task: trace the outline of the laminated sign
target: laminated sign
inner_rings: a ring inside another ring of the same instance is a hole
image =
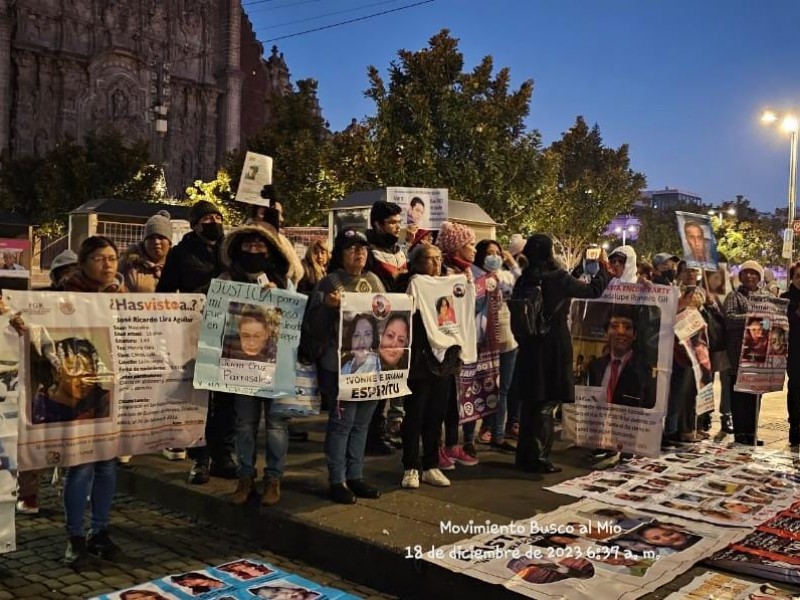
[[[714,378],[710,359],[709,342],[706,322],[698,310],[693,308],[685,310],[678,314],[675,327],[675,335],[691,361],[697,392],[695,414],[700,415],[714,410],[713,384]]]
[[[775,298],[769,295],[752,295],[749,300],[750,312],[746,315],[744,336],[740,356],[738,375],[735,385],[735,391],[761,394],[783,390],[785,378],[789,339],[788,308],[788,300]]]

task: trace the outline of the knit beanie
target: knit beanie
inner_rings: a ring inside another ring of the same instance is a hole
[[[170,219],[170,214],[164,210],[159,210],[156,214],[149,218],[145,225],[143,239],[146,239],[154,235],[157,235],[166,239],[172,242],[172,227]]]
[[[521,233],[516,233],[511,236],[508,247],[508,251],[512,256],[516,256],[521,253],[524,248],[525,244],[525,240]]]
[[[468,227],[458,223],[447,221],[443,221],[435,244],[441,249],[444,254],[449,255],[455,254],[459,249],[468,244],[474,244],[476,239],[474,232]]]
[[[760,280],[764,280],[764,269],[760,264],[752,260],[750,260],[745,262],[740,265],[739,274],[745,270],[752,270],[759,274]]]
[[[196,225],[200,219],[209,214],[217,214],[222,216],[220,210],[212,203],[206,200],[200,200],[191,206],[189,213],[189,221],[191,226]]]
[[[375,222],[381,223],[386,219],[399,214],[402,212],[401,207],[395,203],[380,200],[373,203],[370,213],[370,227],[372,228]]]

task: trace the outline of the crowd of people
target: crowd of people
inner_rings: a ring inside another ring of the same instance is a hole
[[[747,320],[751,299],[765,287],[765,268],[752,260],[739,265],[737,286],[728,292],[727,275],[692,269],[671,253],[656,254],[650,264],[638,260],[634,248],[588,249],[580,265],[570,272],[557,256],[552,238],[546,234],[514,235],[505,249],[497,240],[481,240],[465,225],[446,220],[435,233],[408,222],[399,205],[380,200],[371,207],[367,231],[347,227],[337,233],[332,250],[322,241],[313,242],[301,259],[282,232],[283,218],[280,202],[254,208],[246,225],[226,231],[223,216],[214,204],[199,200],[190,210],[191,229],[173,249],[170,214],[158,213],[146,221],[142,241],[121,252],[107,237],[86,238],[77,254],[67,250],[52,262],[50,289],[92,293],[206,293],[213,277],[306,293],[308,298],[300,346],[301,359],[315,364],[323,409],[329,413],[324,443],[330,499],[342,505],[379,497],[382,491],[365,480],[365,455],[389,455],[402,447],[400,486],[411,490],[423,483],[444,488],[451,483],[445,472],[478,464],[481,443],[490,451],[513,453],[520,470],[548,474],[562,470],[550,458],[561,406],[575,401],[575,383],[606,387],[609,403],[652,408],[655,400],[648,386],[649,370],[632,357],[631,347],[639,334],[636,320],[623,310],[613,311],[602,324],[608,342],[601,356],[574,358],[569,326],[570,300],[599,298],[611,282],[679,287],[678,312],[695,307],[708,323],[707,371],[721,375],[721,428],[739,443],[756,445],[757,403],[749,394],[734,390],[742,345],[757,353],[765,333]],[[349,345],[348,359],[340,364],[339,330],[342,293],[419,293],[414,281],[463,276],[469,285],[487,275],[495,279],[503,296],[493,316],[499,360],[497,410],[480,422],[458,423],[457,382],[462,362],[437,332],[453,307],[441,303],[431,321],[418,310],[410,318],[389,316],[380,330],[368,319],[354,319],[344,333]],[[213,391],[209,396],[204,446],[188,449],[192,464],[188,482],[202,486],[213,476],[237,481],[230,501],[242,506],[256,495],[265,507],[278,503],[290,440],[306,438],[285,416],[271,414],[272,399]],[[67,467],[63,495],[69,541],[64,560],[72,565],[88,552],[112,559],[118,550],[107,532],[118,464],[130,457]],[[708,438],[712,415],[695,415],[696,385],[689,358],[680,343],[675,345],[662,448],[667,449]],[[82,373],[97,368],[91,352],[76,343],[57,352],[39,349],[60,384],[38,402],[42,415],[57,415],[58,420],[80,420],[82,411],[102,409],[101,398],[88,398],[81,385],[68,385],[71,365],[80,363]],[[356,373],[375,360],[374,370],[407,365],[410,395],[401,398],[339,401],[339,373]],[[790,328],[788,339],[789,374],[788,415],[791,446],[800,446],[800,265],[794,265],[788,293]],[[274,349],[266,351],[270,318],[244,306],[239,326],[240,344],[228,353],[234,358],[274,361]],[[508,301],[539,296],[549,324],[546,334],[521,338],[513,334]],[[39,472],[19,473],[19,513],[38,513]],[[266,464],[263,487],[257,493],[257,437],[262,414],[266,430]],[[184,459],[187,449],[167,448],[164,453],[168,459]],[[91,527],[84,536],[86,497],[91,497]],[[10,323],[21,335],[26,329],[21,317],[13,316]],[[595,450],[593,459],[610,457],[613,451]]]

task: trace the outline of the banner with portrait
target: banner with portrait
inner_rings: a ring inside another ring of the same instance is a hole
[[[662,587],[703,558],[743,536],[741,531],[626,510],[593,500],[583,500],[531,518],[506,524],[474,524],[475,529],[490,530],[457,543],[421,552],[419,557],[455,572],[499,585],[529,598],[545,599],[596,600],[600,597],[621,600],[633,600]]]
[[[266,288],[257,284],[213,279],[210,285],[200,335],[194,378],[195,388],[262,397],[295,396],[298,376],[296,369],[301,326],[307,300],[305,295],[275,288]]]
[[[563,404],[565,436],[581,447],[600,448],[646,456],[659,456],[663,417],[666,412],[673,356],[674,330],[678,293],[676,288],[667,286],[618,283],[608,287],[601,298],[594,300],[573,300],[570,311],[570,322],[573,350],[576,362],[572,369],[580,374],[582,381],[575,388],[576,404]]]
[[[448,188],[436,189],[426,188],[394,187],[386,187],[386,200],[398,204],[402,209],[402,228],[406,229],[410,226],[416,226],[423,229],[432,230],[440,229],[441,223],[448,219]]]
[[[757,583],[737,578],[728,574],[708,572],[697,577],[678,591],[667,596],[664,600],[792,600],[800,597],[796,592],[777,587],[768,583]]]
[[[0,261],[0,279],[5,278],[20,278],[25,279],[30,278],[31,247],[29,239],[7,238],[0,238],[0,250],[2,261]]]
[[[18,468],[17,451],[18,425],[19,410],[17,404],[9,401],[4,402],[0,401],[0,554],[12,552],[16,549],[15,524],[16,489]]]
[[[358,600],[355,596],[334,588],[326,587],[304,578],[292,574],[254,558],[230,561],[220,565],[172,575],[115,592],[97,596],[92,600],[119,600],[134,599],[163,600],[189,600],[199,598],[213,598],[217,600],[256,599],[269,599],[280,600],[294,598],[305,600]]]
[[[791,507],[781,511],[761,524],[743,538],[712,556],[705,561],[709,566],[769,580],[800,585],[800,503],[795,503]]]
[[[676,211],[678,232],[682,246],[684,258],[688,267],[704,270],[717,271],[719,262],[716,239],[712,228],[710,216],[684,212]]]
[[[714,377],[711,365],[707,324],[701,313],[696,308],[690,308],[680,312],[677,316],[675,328],[675,334],[683,349],[691,362],[697,391],[695,411],[696,415],[700,415],[714,411],[714,404],[713,385]]]
[[[496,276],[490,272],[474,278],[476,295],[475,312],[478,357],[477,362],[463,365],[460,372],[457,393],[459,424],[476,421],[496,412],[497,408],[499,388],[499,327],[498,316],[503,296]]]
[[[271,157],[248,151],[245,157],[240,178],[235,197],[238,202],[265,206],[268,204],[267,200],[261,197],[263,187],[272,184],[272,176],[273,160]]]
[[[734,389],[739,392],[758,394],[780,391],[784,389],[789,336],[788,313],[788,300],[776,298],[769,295],[760,294],[749,297],[750,312],[746,315],[744,335],[740,357],[738,374]]]
[[[731,282],[730,273],[727,262],[719,262],[717,271],[709,270],[703,270],[704,283],[704,287],[707,292],[718,297],[722,304],[729,293],[733,290]]]
[[[69,466],[127,455],[152,453],[168,447],[188,447],[203,444],[208,395],[191,387],[201,317],[205,296],[192,294],[105,294],[7,291],[3,297],[13,313],[20,312],[28,331],[17,342],[21,357],[19,377],[19,461],[22,471],[55,466]]]
[[[411,297],[405,294],[342,293],[339,332],[339,400],[373,400],[405,396],[411,393],[407,383],[408,377],[412,330],[413,301]]]
[[[751,448],[734,448],[713,444],[697,444],[654,459],[639,459],[544,488],[552,492],[577,497],[595,498],[613,504],[674,515],[727,527],[754,527],[780,510],[791,505],[796,497],[800,472],[794,467],[790,454],[773,451],[755,451]]]

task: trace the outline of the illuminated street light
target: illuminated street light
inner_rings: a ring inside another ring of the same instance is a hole
[[[622,235],[622,246],[626,245],[627,237],[627,232],[633,233],[636,231],[636,227],[633,225],[624,228],[620,226],[618,226],[614,229],[615,233]]]
[[[790,135],[790,152],[788,198],[788,224],[784,236],[783,258],[788,259],[790,268],[792,264],[794,245],[793,223],[795,219],[796,193],[798,138],[798,118],[792,114],[786,114],[781,117],[780,129]],[[769,124],[775,123],[780,118],[774,112],[767,111],[762,115],[761,122]]]

